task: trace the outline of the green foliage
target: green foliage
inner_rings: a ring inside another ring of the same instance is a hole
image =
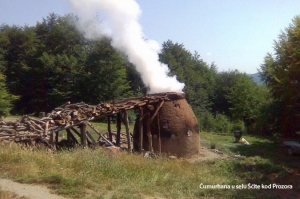
[[[12,107],[12,102],[17,99],[18,99],[18,97],[10,94],[9,93],[7,90],[5,82],[5,76],[0,73],[0,116],[7,116],[9,113]]]
[[[7,88],[12,94],[20,96],[14,107],[15,111],[19,113],[29,113],[43,111],[49,111],[67,101],[76,102],[84,101],[87,103],[96,104],[105,101],[127,97],[133,95],[129,82],[131,82],[127,73],[128,63],[122,54],[111,46],[111,41],[108,37],[100,40],[87,40],[83,36],[76,28],[73,22],[78,19],[72,15],[68,15],[61,17],[51,13],[48,17],[39,22],[33,27],[0,26],[0,59],[1,69],[7,77]]]
[[[242,132],[246,132],[244,131],[246,130],[244,122],[241,120],[237,120],[233,122],[231,132],[233,132],[235,130],[241,130]]]
[[[217,114],[214,116],[211,112],[207,111],[200,115],[199,119],[198,119],[200,124],[201,130],[202,131],[214,132],[221,133],[228,133],[232,132],[232,124],[227,116],[221,114]]]
[[[269,88],[274,99],[273,104],[274,102],[273,108],[277,108],[272,117],[273,126],[286,135],[290,135],[300,130],[300,126],[299,122],[300,116],[299,109],[300,111],[300,95],[299,91],[300,81],[300,41],[300,16],[296,16],[288,27],[279,36],[278,41],[275,41],[274,49],[275,55],[268,54],[265,58],[264,63],[261,67],[261,76]]]
[[[141,96],[145,94],[147,89],[141,80],[140,76],[122,53],[112,47],[110,38],[104,38],[96,40],[86,39],[76,28],[74,24],[78,18],[72,15],[60,16],[51,14],[32,27],[22,27],[2,25],[0,29],[0,69],[6,76],[7,91],[21,97],[14,104],[14,111],[20,114],[44,111],[49,111],[67,101],[74,103],[82,101],[92,104],[133,96]],[[229,132],[231,121],[242,120],[249,130],[253,130],[257,123],[259,118],[265,118],[261,112],[267,108],[266,96],[267,90],[262,86],[255,85],[248,76],[237,71],[233,71],[218,73],[217,66],[213,64],[209,65],[203,61],[197,52],[192,53],[185,48],[183,44],[174,43],[170,40],[163,43],[162,50],[159,56],[160,60],[169,66],[171,75],[176,75],[179,81],[185,83],[184,91],[188,102],[192,107],[196,115],[199,115],[205,119],[201,123],[202,128],[219,132]],[[256,129],[264,130],[268,127],[260,123]]]
[[[249,132],[251,132],[258,121],[258,114],[259,116],[263,106],[267,103],[268,91],[264,85],[258,85],[253,82],[247,75],[236,70],[236,71],[223,72],[217,75],[216,80],[216,85],[213,109],[213,112],[220,112],[230,117],[230,121],[235,121],[242,120],[245,124]]]
[[[211,99],[214,92],[215,68],[213,67],[210,68],[200,57],[200,55],[196,52],[193,54],[184,48],[183,44],[174,43],[170,40],[162,44],[164,45],[160,56],[160,61],[168,65],[170,69],[170,73],[173,75],[177,75],[178,81],[185,83],[184,91],[186,95],[187,100],[197,114],[208,110],[211,104]]]

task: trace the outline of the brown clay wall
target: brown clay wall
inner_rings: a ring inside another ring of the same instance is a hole
[[[199,130],[198,123],[193,111],[187,102],[186,99],[180,96],[176,97],[176,94],[172,101],[165,102],[161,108],[159,112],[159,120],[161,139],[161,152],[170,155],[174,155],[178,157],[191,158],[199,155],[200,149],[200,145]],[[152,144],[154,152],[159,152],[158,137],[158,125],[157,118],[155,118],[152,123],[150,128],[152,135]],[[147,128],[146,122],[144,122],[143,135],[144,139],[143,146],[144,149],[148,149],[148,141],[146,132]],[[138,139],[135,133],[135,140]],[[153,114],[154,110],[150,113]]]

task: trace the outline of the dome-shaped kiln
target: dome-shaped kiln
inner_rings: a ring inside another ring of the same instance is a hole
[[[137,131],[139,127],[138,122],[142,123],[142,133],[143,141],[142,148],[145,150],[149,150],[153,149],[154,152],[159,152],[179,157],[190,158],[197,156],[199,153],[200,147],[199,128],[198,123],[193,111],[187,102],[183,93],[167,93],[170,101],[163,101],[161,108],[158,104],[156,108],[150,106],[141,111],[143,115],[138,117],[134,131],[134,146],[137,151],[141,145],[139,143],[141,131]],[[155,113],[159,107],[160,108],[156,116]],[[151,97],[157,95],[152,93]],[[149,143],[149,138],[153,140]]]

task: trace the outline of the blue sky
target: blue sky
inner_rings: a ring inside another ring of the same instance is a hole
[[[237,70],[250,74],[255,73],[262,63],[266,54],[273,51],[274,42],[282,30],[289,26],[295,16],[300,14],[300,0],[294,0],[189,0],[136,0],[142,10],[142,14],[139,20],[144,32],[146,38],[152,39],[162,43],[169,40],[183,44],[187,50],[192,52],[197,51],[205,62],[210,63],[215,62],[219,71]],[[62,15],[72,12],[72,11],[65,0],[0,0],[0,24],[19,25],[35,25],[37,21],[40,21],[50,13],[54,13]]]

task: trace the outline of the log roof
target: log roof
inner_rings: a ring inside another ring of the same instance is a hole
[[[54,132],[70,128],[74,126],[79,125],[85,121],[93,120],[97,118],[110,116],[127,110],[138,109],[151,105],[158,105],[160,102],[186,98],[183,93],[168,92],[166,93],[159,93],[146,95],[142,97],[128,98],[102,103],[95,105],[89,105],[84,102],[72,104],[68,102],[56,108],[45,117],[38,119],[26,115],[14,122],[10,122],[0,121],[0,140],[8,140],[17,142],[26,139],[32,139],[46,137]]]

